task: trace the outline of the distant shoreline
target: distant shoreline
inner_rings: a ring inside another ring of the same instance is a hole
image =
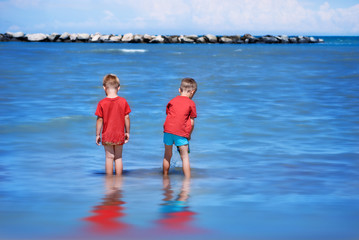
[[[71,34],[66,32],[61,34],[56,33],[48,34],[41,33],[29,34],[25,34],[21,32],[12,33],[11,31],[6,33],[0,33],[0,42],[16,41],[25,42],[65,42],[100,43],[181,43],[190,43],[203,44],[208,43],[231,44],[251,44],[255,43],[278,44],[309,43],[322,43],[325,41],[319,38],[304,36],[292,36],[290,37],[286,35],[267,35],[256,37],[250,34],[238,35],[228,35],[222,36],[209,34],[203,35],[156,35],[142,34],[144,35],[128,33],[123,35],[106,34],[94,33],[96,34],[80,33],[73,33]]]

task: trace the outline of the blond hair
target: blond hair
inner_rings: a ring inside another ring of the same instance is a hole
[[[114,74],[107,74],[103,79],[103,86],[107,88],[111,88],[116,89],[120,86],[120,81],[118,77]]]
[[[181,82],[181,84],[180,88],[182,92],[198,91],[197,90],[197,85],[196,81],[192,78],[183,78]]]

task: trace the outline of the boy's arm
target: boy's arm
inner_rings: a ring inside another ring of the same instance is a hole
[[[190,134],[188,140],[192,139],[191,138],[191,135],[194,129],[194,118],[190,118],[191,124],[191,129]]]
[[[129,140],[130,136],[130,118],[128,113],[125,117],[125,142],[126,144]]]
[[[97,117],[96,126],[96,144],[99,145],[100,145],[101,140],[101,136],[100,135],[103,123],[103,118],[99,117]]]

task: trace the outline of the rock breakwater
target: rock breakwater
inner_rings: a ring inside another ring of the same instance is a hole
[[[200,44],[209,43],[232,44],[245,44],[262,43],[277,44],[282,43],[286,44],[295,43],[323,43],[324,39],[318,39],[313,37],[301,36],[293,36],[281,35],[275,36],[271,35],[259,36],[252,36],[251,34],[224,36],[218,36],[210,34],[202,35],[152,35],[144,34],[144,35],[129,33],[122,35],[106,34],[94,33],[96,34],[78,33],[67,33],[67,32],[60,34],[57,33],[47,34],[42,33],[26,34],[19,32],[14,33],[8,32],[0,35],[0,42],[9,41],[36,42],[77,42],[100,43],[195,43]]]

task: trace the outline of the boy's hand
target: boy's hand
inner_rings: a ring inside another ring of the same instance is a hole
[[[191,139],[191,135],[187,138],[189,142]]]
[[[130,134],[129,133],[125,133],[125,139],[124,143],[125,143],[129,142],[130,136]]]
[[[100,135],[97,135],[96,138],[96,144],[99,145],[100,145],[101,139]]]

